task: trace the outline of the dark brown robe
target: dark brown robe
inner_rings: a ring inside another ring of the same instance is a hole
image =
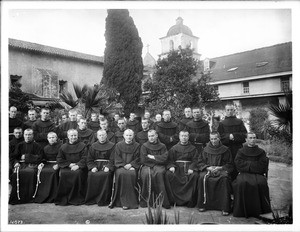
[[[148,141],[141,146],[140,158],[141,164],[140,178],[141,180],[141,193],[140,206],[144,207],[148,206],[146,200],[149,200],[149,203],[152,204],[152,200],[155,199],[161,193],[163,197],[163,207],[170,208],[170,204],[167,193],[165,187],[165,171],[166,173],[165,165],[168,157],[168,153],[165,145],[158,141],[155,143],[151,143]],[[155,159],[151,159],[147,157],[148,153],[150,155],[154,155]],[[151,191],[149,194],[149,181],[151,181]]]
[[[256,217],[262,214],[271,212],[269,190],[267,179],[264,175],[266,173],[268,166],[268,162],[265,151],[261,149],[257,146],[253,147],[249,147],[248,145],[244,145],[238,152],[234,161],[237,169],[239,173],[236,179],[233,183],[234,197],[234,201],[233,216],[238,217]]]
[[[55,204],[60,205],[69,205],[67,204],[75,205],[79,205],[84,203],[87,172],[86,167],[86,156],[87,150],[86,146],[83,142],[77,141],[73,144],[67,143],[62,145],[59,150],[57,158],[57,162],[60,168],[60,177],[56,199],[55,200]],[[80,167],[76,171],[72,171],[69,166],[72,162],[76,164]]]
[[[198,169],[197,165],[198,157],[198,152],[195,146],[194,146],[189,142],[185,145],[183,145],[179,142],[169,150],[166,177],[166,188],[168,192],[169,199],[172,205],[176,203],[177,206],[181,206],[194,207],[196,203],[197,197],[197,191]],[[175,172],[173,173],[168,169],[175,166]],[[187,175],[188,169],[195,171],[191,174]]]
[[[189,141],[194,145],[196,144],[194,143],[202,144],[202,147],[204,147],[209,140],[210,129],[208,123],[201,119],[202,120],[196,121],[192,120],[187,123],[186,125],[186,129],[189,133]]]
[[[58,134],[59,138],[63,140],[64,144],[67,140],[67,131],[70,129],[77,129],[78,126],[77,121],[68,121],[66,122],[65,122],[60,125],[59,124],[58,130]]]
[[[146,142],[148,141],[148,133],[149,129],[145,131],[144,130],[137,133],[136,136],[136,142],[137,142],[141,145],[142,145]]]
[[[168,122],[162,121],[158,123],[157,122],[155,130],[157,131],[160,142],[161,142],[166,145],[168,151],[172,146],[174,146],[179,141],[178,136],[179,133],[177,124],[174,122],[170,121]],[[170,138],[172,138],[172,142],[171,143]]]
[[[87,128],[83,130],[80,130],[79,128],[77,129],[78,133],[78,140],[86,144],[88,150],[90,146],[94,143],[96,139],[94,133],[94,131],[90,129]]]
[[[87,157],[87,165],[89,172],[88,171],[87,188],[87,192],[85,198],[85,204],[89,205],[94,204],[101,206],[109,205],[111,199],[113,179],[113,173],[114,169],[113,162],[114,148],[115,144],[109,141],[104,142],[106,143],[101,143],[98,141],[93,143],[89,149]],[[99,170],[96,172],[91,172],[91,170],[96,167]],[[103,172],[106,166],[109,170],[108,172]]]
[[[142,123],[135,119],[132,121],[128,120],[127,124],[126,125],[127,129],[129,129],[133,130],[136,135],[139,131],[143,130],[142,129],[141,124]]]
[[[13,133],[15,128],[19,127],[23,129],[24,125],[21,119],[17,118],[18,117],[14,118],[10,118],[9,116],[9,134],[12,134],[12,135],[9,136],[9,140],[10,140],[15,136],[12,133]]]
[[[96,121],[90,121],[88,124],[88,128],[94,131],[95,132],[97,132],[100,128],[100,124],[98,120]]]
[[[19,174],[19,192],[20,200],[18,199],[17,190],[17,172],[15,172],[11,175],[10,182],[12,186],[12,190],[10,195],[9,204],[18,204],[29,203],[33,202],[33,197],[37,181],[37,166],[41,163],[43,155],[43,151],[41,146],[37,143],[33,141],[28,143],[24,142],[19,143],[16,148],[14,154],[13,167],[16,163],[20,163]],[[25,158],[24,162],[20,162],[21,156],[25,153]]]
[[[124,137],[123,136],[124,132],[126,129],[122,130],[121,132],[121,130],[117,130],[114,135],[116,136],[114,136],[115,138],[115,143],[117,143],[123,141],[124,141]]]
[[[47,136],[49,132],[55,132],[57,131],[55,125],[51,120],[43,121],[39,119],[33,124],[32,128],[34,133],[34,140],[42,146],[43,149],[48,143]]]
[[[219,123],[218,129],[217,129],[220,134],[222,144],[228,147],[229,147],[230,151],[231,151],[232,159],[234,160],[236,156],[238,150],[243,147],[243,143],[247,141],[245,140],[247,132],[247,131],[242,120],[239,119],[235,116],[231,116],[229,117],[225,117],[225,119]],[[236,169],[235,164],[234,167],[233,172],[230,174],[233,181],[236,177],[238,173]],[[229,139],[231,133],[234,137],[233,141]]]
[[[136,189],[137,187],[137,172],[139,168],[140,145],[136,142],[133,142],[130,144],[125,143],[125,141],[120,141],[122,142],[117,143],[115,147],[114,164],[116,169],[115,172],[115,184],[111,207],[115,206],[120,207],[124,206],[131,209],[138,208],[139,205],[138,200],[138,194]],[[136,170],[125,170],[124,166],[130,163]]]
[[[199,158],[199,171],[200,171],[198,183],[198,193],[197,208],[203,208],[213,210],[222,210],[226,212],[231,212],[231,195],[232,191],[230,173],[233,169],[233,163],[231,155],[229,148],[225,146],[220,142],[218,146],[214,147],[209,141],[203,151],[203,152]],[[219,171],[217,175],[212,175],[207,172],[206,168],[211,166],[221,166],[223,169]]]
[[[186,128],[186,124],[194,119],[193,118],[193,117],[188,118],[184,117],[183,119],[179,121],[178,128],[179,128],[179,132],[185,129]]]

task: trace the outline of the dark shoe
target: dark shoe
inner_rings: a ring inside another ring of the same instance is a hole
[[[123,210],[128,210],[129,208],[130,207],[123,206],[123,208],[122,206]]]
[[[201,212],[205,212],[207,210],[204,208],[199,208],[198,211]]]
[[[223,217],[224,216],[228,216],[229,214],[229,212],[223,211],[222,212]]]

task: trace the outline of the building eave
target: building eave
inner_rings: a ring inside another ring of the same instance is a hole
[[[231,83],[247,81],[252,80],[264,79],[269,78],[281,76],[292,75],[292,71],[285,71],[287,72],[283,72],[267,74],[256,76],[244,77],[242,78],[230,79],[218,81],[212,81],[208,82],[208,84],[215,85]]]
[[[283,96],[286,94],[283,92],[276,92],[276,93],[260,94],[256,94],[250,95],[252,94],[246,95],[242,95],[226,97],[220,97],[220,99],[221,101],[228,100],[242,99],[253,98],[268,97],[279,96]]]

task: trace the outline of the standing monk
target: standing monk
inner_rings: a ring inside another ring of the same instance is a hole
[[[141,123],[142,127],[142,131],[138,132],[136,136],[136,141],[141,145],[145,144],[144,143],[148,141],[148,137],[149,125],[150,127],[149,123],[149,120],[145,118],[142,118]]]
[[[91,120],[88,124],[88,128],[92,130],[96,133],[97,133],[97,132],[100,128],[100,124],[98,118],[97,113],[91,113]]]
[[[146,200],[150,202],[161,194],[163,197],[162,207],[166,208],[170,208],[170,204],[167,193],[165,187],[165,171],[166,173],[165,165],[168,157],[168,153],[165,145],[158,141],[158,136],[156,130],[148,130],[148,141],[141,146],[141,152],[140,156],[142,168],[141,169],[141,196],[140,207],[147,207]],[[151,181],[151,189],[149,193],[149,185]]]
[[[124,132],[126,129],[126,125],[125,120],[124,118],[120,118],[120,120],[119,118],[117,122],[118,128],[118,129],[115,133],[115,143],[117,143],[124,140],[124,135],[123,137]]]
[[[55,132],[56,130],[55,124],[50,119],[50,109],[48,108],[42,108],[41,113],[41,118],[36,121],[33,125],[32,128],[34,132],[34,137],[35,141],[41,145],[43,149],[48,143],[47,136],[49,132]]]
[[[19,127],[23,129],[23,125],[24,126],[22,121],[18,118],[17,117],[17,108],[13,106],[11,106],[9,110],[9,139],[10,141],[13,137],[13,132],[14,128]]]
[[[181,121],[180,119],[179,125],[178,128],[179,126],[179,131],[181,131],[185,129],[186,128],[186,124],[191,121],[192,121],[193,117],[192,116],[192,109],[190,107],[186,107],[184,110],[184,117]]]
[[[256,134],[250,131],[247,135],[247,144],[242,148],[238,150],[236,157],[234,161],[237,169],[239,173],[233,185],[234,193],[234,201],[233,216],[238,217],[256,217],[262,214],[271,212],[270,204],[269,189],[267,179],[264,175],[267,171],[268,167],[268,160],[265,151],[256,145]]]
[[[169,150],[166,177],[166,187],[169,194],[169,199],[173,205],[175,202],[177,206],[181,206],[194,207],[196,203],[197,198],[196,193],[197,188],[198,172],[197,161],[198,163],[198,152],[195,146],[192,145],[189,141],[189,133],[186,131],[181,131],[179,134],[180,141],[174,146]]]
[[[62,145],[59,151],[57,158],[57,162],[60,168],[60,177],[57,195],[55,201],[55,205],[69,205],[67,204],[76,205],[84,204],[85,194],[86,170],[86,155],[87,151],[86,146],[83,142],[78,141],[78,133],[76,129],[71,129],[67,132],[68,138],[68,142]]]
[[[165,144],[168,150],[178,142],[178,127],[176,123],[171,121],[171,112],[168,110],[164,110],[163,113],[163,121],[157,124],[155,130],[157,131],[160,141]]]
[[[125,210],[138,208],[138,199],[136,187],[137,187],[137,172],[139,168],[140,145],[136,142],[133,141],[134,137],[134,133],[131,129],[126,129],[124,133],[124,141],[117,143],[115,149],[114,164],[116,169],[115,172],[115,184],[113,197],[110,206],[111,208],[115,206],[121,207]]]
[[[31,128],[32,128],[34,121],[35,123],[37,119],[36,118],[36,111],[35,109],[32,109],[28,110],[28,119],[25,123],[24,121],[24,129]]]
[[[133,130],[136,135],[140,130],[141,132],[141,127],[140,123],[136,118],[136,117],[135,113],[130,113],[129,120],[128,120],[126,125],[127,127],[127,129],[129,129]]]
[[[211,210],[221,210],[223,216],[229,215],[231,204],[231,191],[232,193],[230,173],[233,169],[233,163],[231,155],[229,148],[223,145],[220,141],[220,136],[218,132],[210,132],[210,142],[207,144],[202,153],[199,157],[199,166],[200,174],[198,182],[198,197],[197,206],[200,212],[203,212],[208,209]]]
[[[59,135],[58,135],[63,141],[63,143],[65,143],[67,139],[67,131],[71,129],[77,129],[77,111],[73,109],[69,111],[69,120],[61,124],[58,128]]]
[[[113,143],[115,143],[115,135],[108,127],[108,120],[106,118],[102,118],[101,120],[100,118],[100,127],[101,129],[106,131],[107,135],[107,140],[108,140]]]
[[[78,140],[86,144],[87,148],[87,149],[95,142],[94,131],[91,129],[87,128],[87,120],[84,118],[80,118],[78,121],[78,130],[77,128],[78,134]]]
[[[198,148],[200,152],[207,142],[209,142],[209,137],[210,129],[208,123],[202,119],[202,113],[200,108],[198,106],[197,108],[193,108],[192,113],[193,111],[193,120],[189,121],[186,125],[186,129],[189,133],[189,138],[190,142]],[[200,149],[197,147],[200,146]]]
[[[14,155],[14,159],[13,166],[15,170],[11,177],[10,182],[12,186],[12,189],[9,201],[9,204],[13,204],[32,203],[37,179],[37,173],[38,165],[41,163],[43,155],[43,151],[41,146],[33,140],[34,137],[32,129],[29,128],[24,131],[24,141],[18,144],[15,150]]]
[[[221,139],[222,144],[226,146],[230,149],[233,161],[235,158],[238,150],[244,146],[242,145],[245,141],[247,131],[242,120],[236,118],[235,113],[234,105],[232,104],[227,104],[225,107],[226,115],[225,119],[219,123],[218,132],[220,133]],[[232,182],[236,177],[238,173],[235,166],[234,167],[233,171],[231,174]]]
[[[115,144],[107,140],[107,134],[105,130],[102,129],[97,132],[98,141],[92,144],[92,145],[89,149],[87,159],[88,174],[87,185],[87,191],[85,199],[85,204],[89,205],[92,204],[97,204],[98,206],[102,206],[109,205],[111,197],[113,180],[113,173],[114,169],[113,162],[114,148]]]

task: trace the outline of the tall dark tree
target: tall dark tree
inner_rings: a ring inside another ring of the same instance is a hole
[[[151,92],[145,101],[146,107],[155,113],[160,113],[165,109],[169,109],[177,120],[182,114],[183,107],[192,106],[190,107],[197,106],[202,107],[208,102],[219,98],[213,86],[207,84],[210,80],[209,74],[203,74],[200,62],[193,57],[193,50],[189,48],[182,49],[180,46],[179,49],[171,51],[166,58],[160,59],[157,62],[156,69],[153,80],[149,79],[144,85],[144,90]]]
[[[114,89],[119,93],[119,102],[123,104],[125,113],[127,116],[131,111],[135,111],[138,107],[138,105],[142,91],[141,86],[141,82],[143,74],[143,70],[142,51],[143,45],[137,29],[132,18],[129,15],[129,11],[126,9],[108,9],[108,15],[106,19],[106,32],[105,30],[106,46],[104,56],[104,67],[102,83],[108,87]]]

